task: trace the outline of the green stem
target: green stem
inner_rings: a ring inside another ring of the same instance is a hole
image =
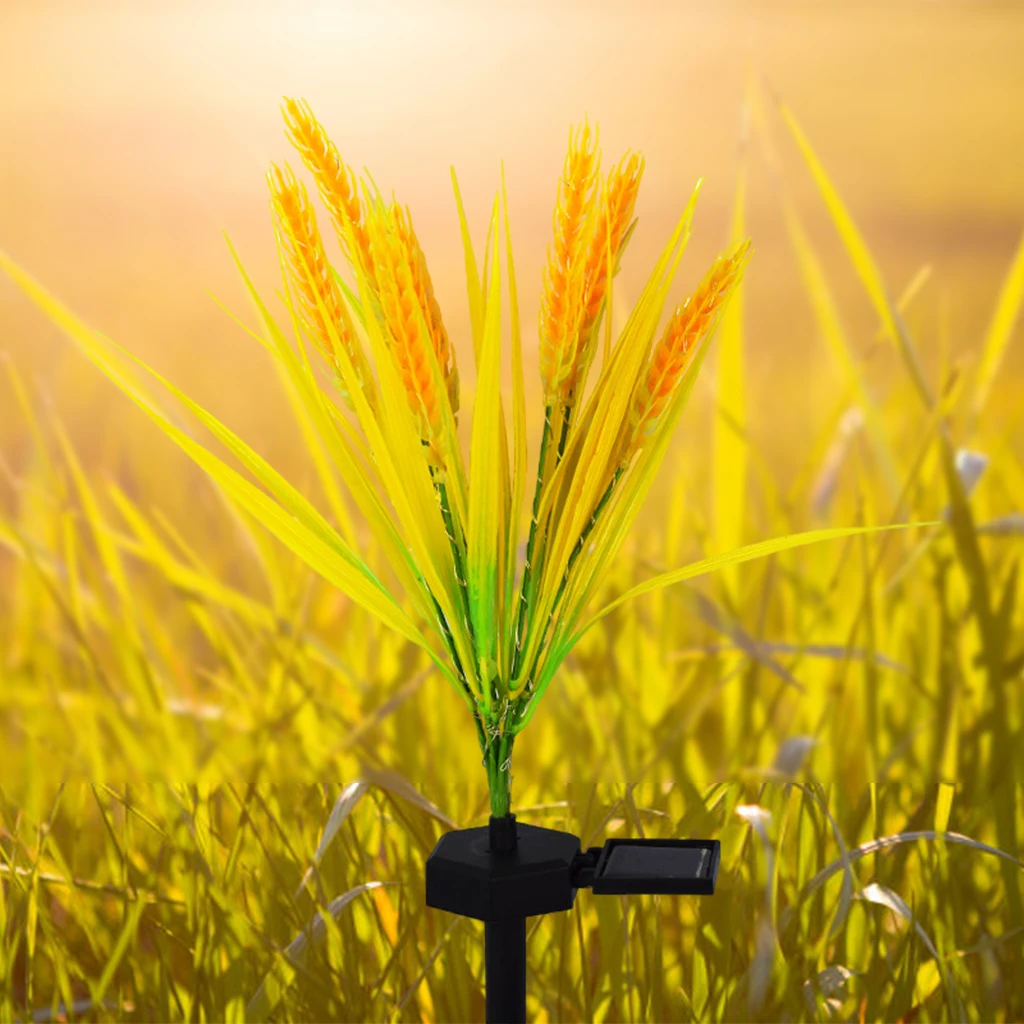
[[[447,619],[436,597],[421,574],[420,580],[432,600],[445,643],[451,655],[464,691],[474,705],[476,704],[476,696],[471,688]],[[456,566],[456,574],[462,584],[465,575],[459,569],[461,559],[453,537],[453,531],[450,512],[447,508],[447,497],[443,483],[435,481],[435,487],[438,491],[447,532],[451,543]],[[477,722],[478,735],[483,743],[483,731],[478,712],[474,712]],[[434,467],[430,466],[430,470],[432,479],[434,475]]]
[[[462,550],[457,540],[445,482],[436,478],[436,466],[430,465],[429,470],[438,498],[446,533],[452,554],[456,579],[459,586],[461,609],[470,638],[472,649],[475,655],[475,640],[469,606],[468,585],[463,559]],[[453,637],[445,621],[446,636],[450,642]],[[457,662],[458,658],[453,642],[450,647]],[[421,443],[425,446],[430,445],[427,440],[421,438]]]
[[[549,403],[545,410],[545,422],[539,461],[530,532],[528,541],[526,562],[520,595],[519,613],[515,636],[515,648],[511,678],[515,679],[521,665],[523,644],[523,623],[525,612],[532,600],[533,595],[531,588],[534,582],[534,563],[539,506],[544,480],[544,471],[548,445],[552,431],[550,418],[552,407]],[[553,472],[558,468],[565,451],[573,406],[571,392],[563,409],[563,419],[554,462]],[[549,512],[545,526],[544,534],[545,540],[553,512]],[[543,563],[543,550],[538,560]]]
[[[563,419],[561,433],[556,456],[555,469],[558,467],[564,454],[573,406],[571,401],[572,399],[571,391],[568,396],[569,401],[567,401],[563,409]]]
[[[446,486],[443,481],[435,479],[435,467],[430,465],[430,472],[438,497],[446,532],[452,553],[456,578],[459,585],[461,609],[470,638],[471,648],[475,654],[475,638],[469,606],[468,585],[461,548],[457,540]],[[432,598],[449,649],[451,653],[464,689],[474,705],[473,717],[479,743],[485,754],[488,748],[488,733],[475,696],[470,686],[447,620],[437,600],[427,586]],[[508,785],[506,779],[505,789],[507,802]]]
[[[509,814],[511,801],[510,787],[511,777],[511,758],[514,736],[511,732],[496,731],[484,748],[484,764],[487,772],[491,812],[496,818]]]

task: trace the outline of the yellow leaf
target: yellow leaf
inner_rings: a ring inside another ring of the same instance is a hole
[[[480,357],[478,386],[474,402],[470,457],[469,488],[468,560],[467,570],[469,598],[476,644],[477,668],[485,707],[489,707],[492,699],[490,682],[497,672],[496,649],[496,620],[498,588],[500,584],[499,559],[500,552],[499,533],[503,530],[499,472],[501,433],[500,408],[500,276],[498,262],[498,233],[495,229],[493,241],[493,263],[486,305]]]
[[[1006,276],[985,338],[974,398],[973,413],[975,420],[980,418],[1012,335],[1014,326],[1024,301],[1024,234]]]
[[[719,548],[728,550],[741,545],[746,499],[747,456],[744,370],[743,285],[740,281],[721,319],[718,347],[713,453],[712,466],[713,511],[716,536]],[[744,238],[745,165],[741,154],[734,201],[731,242],[739,242]],[[736,601],[738,575],[735,566],[729,566],[723,573],[724,584],[732,599]]]
[[[462,690],[450,669],[439,659],[420,632],[365,565],[331,529],[307,501],[222,424],[135,357],[119,352],[116,346],[97,335],[1,252],[0,266],[37,306],[76,342],[82,351],[236,502],[323,577],[407,639],[424,649],[461,694]],[[155,405],[130,374],[126,359],[146,370],[183,401],[286,505],[287,510],[181,430]]]
[[[598,612],[576,635],[576,639],[615,608],[633,598],[660,588],[710,573],[728,565],[737,565],[776,553],[825,541],[862,534],[939,525],[936,521],[883,526],[836,528],[810,531],[779,537],[745,546],[735,550],[693,563],[680,569],[661,574],[630,589]]]
[[[505,577],[505,597],[504,636],[510,640],[513,636],[513,625],[518,609],[513,598],[521,509],[527,473],[526,413],[521,330],[504,170],[502,165],[502,198],[509,284],[512,354],[513,413],[513,440],[514,454],[512,478],[512,492],[508,512]],[[506,657],[503,661],[503,674],[507,680],[510,669],[511,642]]]
[[[933,398],[921,368],[919,359],[900,316],[891,299],[880,272],[862,237],[824,168],[789,108],[779,100],[779,108],[816,183],[832,220],[888,336],[896,345],[926,408],[933,406]]]
[[[454,167],[451,167],[451,175],[456,201],[464,250],[465,272],[470,311],[471,327],[476,369],[480,370],[481,348],[484,325],[484,300],[479,275],[470,237],[468,225]]]
[[[373,465],[371,454],[354,434],[344,417],[331,408],[316,383],[304,351],[302,362],[298,359],[256,291],[229,239],[229,249],[252,301],[272,341],[268,343],[258,336],[253,335],[284,367],[293,386],[297,389],[304,407],[313,417],[320,437],[326,442],[344,481],[410,598],[421,615],[429,620],[432,613],[425,602],[427,598],[406,544],[401,538],[375,489],[373,479],[363,465]],[[366,415],[371,416],[373,411],[363,402]]]
[[[882,457],[882,464],[892,497],[898,494],[902,477],[882,422],[878,407],[872,396],[843,329],[837,309],[819,260],[801,225],[794,208],[787,203],[784,210],[791,243],[796,254],[804,288],[811,300],[824,341],[843,371],[848,386],[854,393],[863,410],[869,429]]]

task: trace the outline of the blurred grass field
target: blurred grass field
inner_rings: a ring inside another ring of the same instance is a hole
[[[942,526],[809,547],[642,598],[613,612],[570,656],[514,751],[513,809],[520,819],[576,831],[587,845],[610,835],[720,837],[724,848],[718,894],[709,900],[580,896],[574,911],[530,922],[530,1013],[533,1020],[1019,1020],[1024,1014],[1023,616],[1018,572],[1024,508],[1022,365],[1024,81],[1014,69],[1024,21],[1009,5],[895,4],[889,14],[738,7],[619,12],[492,15],[449,6],[404,20],[353,11],[351,25],[310,10],[311,28],[277,8],[216,10],[40,7],[10,7],[0,130],[20,143],[1,167],[0,246],[87,319],[213,409],[324,509],[325,490],[269,359],[203,292],[206,288],[253,324],[219,232],[225,227],[268,295],[276,282],[261,172],[285,147],[274,118],[281,91],[307,92],[348,153],[411,206],[459,355],[468,352],[468,321],[448,163],[458,168],[477,246],[504,157],[525,324],[532,323],[566,125],[588,109],[608,149],[639,147],[650,165],[619,287],[630,302],[697,175],[708,178],[682,275],[689,280],[728,237],[742,167],[746,229],[756,242],[739,326],[718,339],[665,470],[597,603],[666,568],[762,538],[821,526],[943,520]],[[478,745],[463,707],[423,655],[342,598],[237,510],[0,277],[0,683],[0,1020],[482,1020],[482,928],[423,906],[423,863],[442,830],[485,822],[489,803]],[[792,134],[764,89],[753,117],[742,115],[747,66],[765,75],[796,115],[863,236],[906,323],[928,401],[892,340]],[[590,56],[562,78],[549,68],[575,26]],[[420,75],[433,121],[410,114],[409,81]],[[536,390],[528,393],[533,461],[539,432]],[[337,63],[345,44],[375,54]],[[526,348],[528,384],[535,388],[536,348]],[[372,74],[380,91],[353,105]],[[522,94],[502,81],[521,70]]]

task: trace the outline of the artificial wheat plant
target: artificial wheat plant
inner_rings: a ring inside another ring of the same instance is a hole
[[[290,140],[313,178],[359,292],[346,296],[327,255],[308,193],[290,170],[273,167],[269,179],[276,224],[299,329],[325,358],[371,449],[367,488],[386,492],[410,549],[395,553],[410,583],[409,596],[441,640],[452,665],[446,672],[472,713],[487,769],[493,815],[508,814],[512,747],[569,648],[589,593],[621,541],[686,393],[687,373],[742,275],[750,244],[737,244],[719,258],[691,297],[676,309],[660,338],[654,337],[666,288],[689,223],[692,203],[585,405],[583,398],[614,276],[636,223],[633,215],[644,167],[641,157],[629,154],[602,177],[597,135],[586,124],[571,135],[554,217],[554,237],[544,274],[538,339],[545,414],[524,563],[517,574],[518,515],[526,479],[521,346],[517,322],[514,328],[515,456],[509,456],[502,403],[498,394],[500,342],[497,203],[482,283],[468,254],[467,267],[478,382],[468,474],[455,431],[460,405],[458,368],[409,212],[354,176],[307,104],[287,99],[283,108]]]
[[[474,724],[487,773],[492,815],[509,813],[512,750],[565,657],[586,630],[626,599],[718,568],[859,529],[818,530],[762,542],[653,577],[587,617],[587,610],[653,482],[722,312],[739,285],[751,248],[746,240],[728,247],[659,331],[676,269],[689,235],[699,181],[622,330],[612,337],[610,288],[636,224],[634,211],[645,162],[631,153],[603,175],[596,131],[584,124],[572,132],[558,190],[539,318],[539,365],[545,417],[535,472],[528,468],[522,340],[505,187],[494,201],[482,269],[475,257],[454,171],[452,177],[462,234],[477,386],[467,465],[456,432],[461,409],[459,368],[409,210],[383,198],[370,178],[357,180],[307,103],[288,99],[282,107],[288,136],[329,214],[323,231],[308,189],[289,166],[272,166],[267,177],[294,342],[290,341],[237,263],[265,328],[259,339],[284,372],[306,426],[315,431],[402,590],[393,593],[363,559],[346,502],[330,487],[332,522],[227,427],[130,354],[88,327],[1,253],[0,265],[164,431],[211,475],[233,500],[334,586],[425,651],[461,697]],[[223,461],[165,413],[141,383],[138,367],[169,389],[242,464],[248,476]],[[500,384],[502,343],[501,233],[511,309],[512,443]],[[325,235],[339,247],[349,284],[332,261]],[[523,532],[526,559],[517,565]]]

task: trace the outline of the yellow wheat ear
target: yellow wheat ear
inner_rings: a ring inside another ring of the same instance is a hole
[[[369,363],[352,325],[340,290],[324,250],[314,211],[305,188],[288,168],[282,169],[273,164],[267,178],[282,247],[289,265],[292,283],[299,298],[306,327],[318,349],[332,368],[346,405],[354,409],[353,401],[345,385],[334,346],[336,341],[344,347],[352,363],[359,384],[372,409],[377,409],[376,387]]]
[[[626,464],[652,434],[683,376],[690,359],[699,342],[713,329],[717,318],[740,279],[750,251],[750,244],[749,240],[734,245],[717,259],[694,293],[677,307],[651,357],[646,371],[640,378],[631,407],[621,455],[621,464]]]

